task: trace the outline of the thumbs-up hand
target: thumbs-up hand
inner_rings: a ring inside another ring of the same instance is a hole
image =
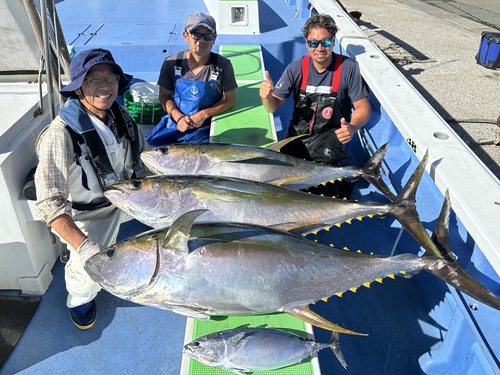
[[[352,138],[352,134],[351,131],[355,132],[354,131],[354,127],[349,124],[345,119],[346,118],[341,118],[340,123],[341,127],[335,131],[337,137],[342,144],[348,143]]]
[[[261,98],[265,99],[271,96],[274,89],[275,88],[269,72],[266,69],[265,74],[265,80],[262,81],[259,92]]]

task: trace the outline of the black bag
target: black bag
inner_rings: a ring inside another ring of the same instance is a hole
[[[349,157],[350,155],[345,149],[344,145],[339,141],[335,133],[335,129],[330,130],[322,133],[300,138],[284,146],[280,151],[280,152],[303,159],[309,160],[336,166],[340,165],[341,161]]]

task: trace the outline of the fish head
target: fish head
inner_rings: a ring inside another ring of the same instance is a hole
[[[148,235],[147,233],[132,237],[109,247],[105,248],[87,260],[84,268],[91,278],[101,286],[114,295],[123,296],[128,296],[148,286],[154,278],[157,269],[158,257],[158,251],[161,236],[156,234]]]
[[[183,353],[189,357],[201,363],[209,366],[221,368],[226,361],[227,348],[226,347],[226,342],[221,332],[211,334],[204,336],[192,341],[184,346]]]
[[[136,219],[152,227],[159,227],[164,225],[175,213],[180,203],[178,186],[167,179],[157,178],[138,178],[124,181],[110,185],[107,190],[104,191],[104,195],[110,202]],[[156,225],[157,222],[163,224],[161,225]]]
[[[149,170],[158,175],[169,174],[177,174],[183,172],[191,173],[196,171],[198,161],[199,149],[190,145],[172,145],[170,146],[164,146],[146,150],[141,153],[141,160]]]

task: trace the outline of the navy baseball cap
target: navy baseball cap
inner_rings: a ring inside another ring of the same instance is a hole
[[[68,98],[74,95],[74,91],[80,88],[87,73],[94,65],[105,64],[111,65],[120,77],[118,90],[120,91],[126,88],[130,81],[132,80],[133,76],[128,74],[125,74],[122,69],[115,61],[110,51],[99,48],[84,50],[76,55],[72,60],[70,64],[70,68],[71,82],[60,90],[60,94],[65,97]]]

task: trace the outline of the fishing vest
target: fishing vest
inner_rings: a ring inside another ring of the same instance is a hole
[[[308,85],[308,76],[310,60],[310,56],[302,56],[302,62],[300,88],[290,123],[288,137],[307,133],[309,136],[301,138],[296,144],[292,152],[293,156],[334,165],[349,156],[335,134],[334,130],[340,128],[340,122],[342,115],[337,99],[341,78],[343,56],[339,54],[334,54],[334,69],[331,87]]]
[[[217,54],[211,52],[210,59],[210,63],[212,66],[212,71],[208,81],[189,80],[182,77],[182,65],[184,50],[177,54],[174,67],[174,85],[173,100],[179,110],[184,114],[190,116],[216,103],[218,96],[222,97],[222,93],[219,77],[220,73],[217,64]],[[151,131],[146,140],[151,146],[156,147],[179,142],[190,143],[205,143],[209,141],[210,128],[211,118],[208,118],[202,126],[196,129],[189,129],[184,132],[178,131],[176,122],[172,119],[170,115],[165,115],[158,125]]]
[[[131,117],[122,106],[115,102],[110,109],[116,123],[119,142],[109,146],[104,145],[88,114],[81,106],[77,99],[71,99],[60,109],[59,116],[63,121],[72,139],[76,160],[70,167],[68,179],[70,186],[70,199],[73,203],[73,208],[80,211],[93,210],[111,205],[103,196],[103,191],[112,184],[127,179],[133,178],[140,156],[140,145],[138,129]],[[112,154],[112,159],[108,156]]]

